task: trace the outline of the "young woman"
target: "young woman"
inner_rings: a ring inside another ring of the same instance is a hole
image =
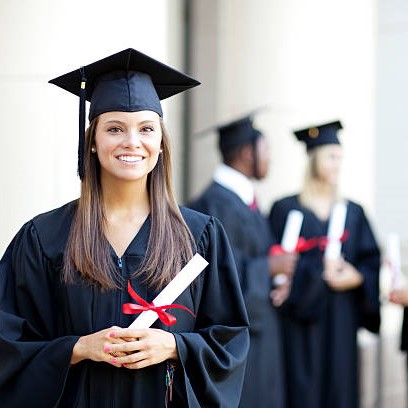
[[[90,101],[90,125],[83,140],[80,132],[79,156],[80,198],[59,208],[36,217],[23,226],[6,251],[0,265],[0,399],[2,406],[15,407],[164,407],[199,407],[208,406],[233,407],[238,405],[249,343],[247,327],[248,322],[231,250],[222,226],[215,219],[177,206],[172,189],[169,139],[163,124],[160,100],[196,85],[198,82],[131,48],[50,81],[69,91],[80,95],[82,122],[85,97]],[[145,301],[150,303],[197,251],[210,263],[201,274],[176,300],[176,304],[191,310],[175,309],[168,310],[176,317],[175,325],[158,319],[151,328],[141,329],[128,328],[136,316],[122,313],[123,304],[134,303],[132,290]]]
[[[303,190],[300,194],[281,199],[273,205],[269,218],[271,227],[277,238],[281,239],[289,211],[294,209],[302,212],[304,217],[300,236],[311,244],[308,251],[301,252],[293,279],[290,296],[283,306],[283,330],[287,376],[287,394],[289,407],[353,408],[358,406],[358,377],[357,330],[362,325],[376,333],[379,329],[379,279],[380,258],[379,249],[363,210],[358,204],[340,197],[337,187],[342,155],[337,133],[341,126],[340,122],[334,122],[294,132],[298,139],[306,144],[309,158]],[[345,233],[341,248],[341,255],[334,259],[325,258],[324,252],[332,210],[338,201],[344,201],[346,206]]]

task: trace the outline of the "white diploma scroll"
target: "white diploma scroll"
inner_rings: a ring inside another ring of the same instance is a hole
[[[282,237],[281,244],[282,249],[287,252],[293,252],[296,248],[300,233],[304,217],[303,212],[296,210],[291,210],[288,214]],[[287,280],[287,276],[284,274],[279,274],[274,277],[274,285],[279,286],[285,284]]]
[[[291,210],[288,214],[284,230],[282,237],[281,244],[282,248],[287,252],[293,252],[296,248],[300,233],[304,217],[302,212],[297,210]]]
[[[401,267],[401,259],[400,244],[400,240],[398,235],[394,233],[388,235],[386,243],[386,259],[388,267],[390,268],[392,289],[399,289],[405,286],[404,278],[402,274]]]
[[[347,206],[346,202],[342,201],[341,202],[337,202],[334,206],[330,217],[327,237],[328,241],[325,251],[324,255],[326,259],[338,259],[341,255],[341,245],[342,247],[341,238],[344,233],[346,217],[347,213]]]
[[[209,264],[203,257],[196,253],[193,257],[177,275],[172,280],[156,297],[153,301],[155,306],[163,306],[172,304],[177,298],[194,280],[205,268]],[[149,328],[158,318],[158,314],[153,311],[149,310],[141,313],[129,327],[132,328]]]

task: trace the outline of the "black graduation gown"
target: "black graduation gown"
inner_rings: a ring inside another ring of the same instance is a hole
[[[79,337],[115,325],[127,327],[135,317],[121,313],[122,303],[133,302],[126,290],[111,290],[102,292],[95,287],[85,284],[79,276],[74,285],[61,284],[60,273],[64,249],[77,202],[73,202],[51,212],[38,216],[24,225],[5,252],[0,265],[0,406],[5,407],[120,407],[163,407],[165,402],[166,362],[138,370],[130,370],[88,360],[69,366],[73,347]],[[245,361],[249,346],[248,323],[233,257],[224,231],[219,221],[182,207],[182,213],[197,243],[197,251],[210,263],[205,270],[175,302],[189,307],[196,314],[195,318],[185,311],[171,309],[178,321],[174,326],[166,327],[158,319],[154,326],[174,333],[180,359],[174,375],[173,402],[169,407],[237,407],[244,375]],[[123,255],[121,273],[126,280],[138,266],[145,252],[150,229],[150,218],[148,218]],[[133,279],[132,286],[139,295],[150,301],[157,295]],[[112,251],[113,260],[119,260]]]
[[[342,252],[345,260],[353,264],[364,277],[364,284],[359,288],[342,292],[335,292],[328,288],[321,276],[323,270],[322,251],[316,248],[301,254],[294,276],[291,294],[281,309],[287,379],[287,388],[288,408],[351,408],[358,407],[358,376],[357,331],[361,325],[378,334],[380,324],[379,303],[379,279],[380,257],[379,249],[365,215],[361,206],[349,201],[347,205],[346,229],[349,234],[342,246]],[[269,216],[270,225],[277,239],[281,240],[288,212],[292,209],[300,210],[304,215],[301,236],[308,239],[327,235],[328,223],[318,219],[314,213],[301,205],[298,196],[290,196],[274,203]]]
[[[401,350],[405,352],[406,354],[408,351],[408,307],[405,307],[404,310],[402,326],[401,339]],[[406,359],[407,367],[408,369],[408,358]]]
[[[207,189],[190,207],[218,218],[222,223],[230,240],[234,254],[250,321],[250,337],[251,341],[244,384],[240,407],[277,408],[284,407],[284,390],[283,353],[281,349],[281,343],[279,323],[276,311],[272,304],[269,296],[272,286],[267,263],[267,256],[269,248],[273,241],[269,229],[267,219],[258,211],[253,211],[233,192],[214,182]]]

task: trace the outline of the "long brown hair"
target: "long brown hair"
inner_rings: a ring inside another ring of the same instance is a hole
[[[90,124],[85,136],[84,157],[84,176],[81,186],[81,192],[76,212],[71,228],[64,257],[63,278],[66,283],[73,283],[75,270],[78,270],[82,277],[91,284],[96,284],[105,289],[118,288],[123,285],[122,279],[110,253],[110,246],[104,232],[107,226],[102,197],[103,193],[100,181],[100,165],[96,154],[91,151],[94,140],[98,118],[96,117]],[[147,180],[147,185],[151,209],[151,227],[146,254],[138,270],[134,272],[134,276],[140,277],[145,284],[154,289],[160,289],[172,279],[191,257],[195,248],[193,237],[181,214],[175,198],[172,182],[171,156],[169,138],[168,134],[161,119],[162,139],[162,152],[159,156],[157,164],[149,174]]]

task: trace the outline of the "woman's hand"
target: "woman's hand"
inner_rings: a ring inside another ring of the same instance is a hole
[[[113,327],[102,330],[92,334],[80,337],[73,349],[73,352],[71,360],[71,364],[75,364],[86,359],[99,362],[111,362],[112,357],[105,351],[108,349],[114,344],[118,342],[122,342],[124,340],[116,338],[111,334],[120,329],[119,327],[113,326]]]
[[[403,288],[405,289],[396,289],[392,291],[391,291],[389,299],[393,303],[399,304],[403,306],[408,306],[408,288]]]
[[[324,264],[324,268],[323,277],[330,288],[336,291],[344,291],[353,289],[359,287],[363,282],[363,275],[351,264],[347,262],[343,258],[336,260],[325,260]]]
[[[119,366],[123,366],[130,369],[138,369],[159,363],[166,360],[177,360],[178,356],[175,338],[171,333],[158,329],[135,329],[127,328],[125,329],[116,329],[111,334],[115,340],[121,339],[121,341],[111,345],[107,351],[112,354],[117,354],[120,356],[112,358],[111,363]]]
[[[128,368],[140,368],[159,363],[168,359],[177,360],[178,356],[175,339],[171,333],[157,329],[125,329],[114,326],[89,335],[80,337],[73,349],[71,364],[75,364],[83,360],[89,359],[93,361],[109,363],[118,367],[125,366]]]

